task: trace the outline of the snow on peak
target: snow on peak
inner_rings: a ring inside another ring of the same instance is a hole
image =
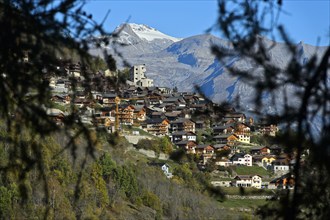
[[[181,40],[180,38],[177,38],[169,36],[157,30],[156,29],[143,24],[128,23],[126,24],[126,28],[130,28],[133,33],[142,40],[149,41],[149,42],[154,40],[157,39],[165,39],[170,40],[174,42]],[[125,32],[125,30],[122,31]]]

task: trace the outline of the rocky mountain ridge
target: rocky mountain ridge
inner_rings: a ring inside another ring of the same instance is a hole
[[[176,87],[181,91],[193,91],[196,85],[199,86],[206,96],[215,102],[231,101],[239,96],[241,104],[245,109],[252,110],[255,108],[253,104],[253,98],[255,94],[255,90],[250,86],[243,82],[239,77],[233,76],[228,72],[227,67],[232,66],[241,70],[249,70],[254,68],[253,64],[247,60],[242,58],[238,53],[219,62],[211,52],[211,46],[216,45],[219,47],[227,50],[231,48],[230,42],[221,39],[210,34],[203,34],[182,39],[169,36],[145,25],[129,24],[118,27],[114,32],[118,31],[118,38],[112,40],[108,49],[111,54],[115,48],[120,52],[128,63],[132,65],[145,64],[147,69],[146,75],[154,81],[155,86]],[[291,57],[285,44],[274,42],[264,37],[260,37],[266,47],[271,48],[268,53],[271,60],[279,69],[285,69]],[[299,53],[299,58],[302,63],[306,62],[315,53],[319,59],[323,54],[327,47],[317,47],[305,44],[301,41],[297,46]],[[279,107],[283,102],[280,97],[276,102],[276,106],[272,105],[269,94],[263,94],[263,102],[270,105],[264,111],[271,112],[279,111]],[[290,94],[294,94],[296,88],[285,87],[279,91],[279,98],[284,91]],[[123,63],[121,59],[115,56],[119,68],[124,68]],[[91,53],[96,55],[100,52],[96,50],[91,50]],[[256,69],[255,71],[257,78],[261,70]],[[300,101],[293,98],[292,103],[296,103]]]

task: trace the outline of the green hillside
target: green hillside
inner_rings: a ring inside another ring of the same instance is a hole
[[[45,165],[43,168],[33,166],[29,167],[21,161],[13,162],[9,160],[11,152],[10,143],[1,142],[0,149],[1,167],[9,167],[8,172],[1,172],[0,203],[0,218],[9,219],[42,218],[46,216],[51,219],[217,219],[221,216],[228,216],[238,218],[245,215],[250,215],[253,210],[248,203],[244,203],[239,207],[227,208],[235,201],[225,200],[221,195],[221,191],[209,190],[208,175],[197,170],[195,163],[188,160],[178,162],[172,161],[167,161],[174,175],[172,179],[167,179],[161,170],[160,165],[161,161],[150,159],[133,150],[127,150],[129,145],[123,137],[118,137],[92,132],[90,137],[93,141],[94,157],[87,153],[88,146],[83,136],[76,139],[77,148],[75,152],[63,150],[69,142],[61,132],[56,133],[48,137],[33,137],[29,131],[23,130],[21,134],[21,144],[25,141],[25,149],[20,152],[29,154],[29,148],[37,146],[42,148],[42,155],[38,155]],[[23,178],[12,164],[26,166],[26,171]],[[4,140],[12,135],[1,124],[1,138]],[[245,206],[250,209],[245,212],[235,212]]]

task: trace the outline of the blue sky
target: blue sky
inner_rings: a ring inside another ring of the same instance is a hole
[[[127,21],[131,23],[145,24],[155,28],[168,35],[176,37],[187,37],[195,35],[202,34],[216,22],[218,14],[217,13],[217,0],[205,0],[201,1],[197,0],[149,0],[145,1],[133,0],[129,1],[121,0],[88,0],[85,6],[85,10],[93,15],[94,19],[98,21],[102,21],[108,10],[112,10],[104,24],[105,28],[109,31],[114,30],[116,26]],[[286,28],[292,39],[297,42],[302,41],[308,44],[326,46],[330,46],[330,0],[295,0],[283,1],[283,8],[286,13],[281,14],[280,21]]]

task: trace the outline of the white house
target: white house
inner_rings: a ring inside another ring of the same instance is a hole
[[[258,175],[237,175],[232,182],[232,185],[238,187],[248,187],[261,188],[262,181],[262,177]]]
[[[171,141],[174,143],[176,143],[183,140],[191,141],[195,141],[195,143],[197,139],[197,135],[195,133],[191,132],[179,131],[180,132],[176,132],[171,135]]]
[[[167,165],[166,163],[162,165],[161,168],[164,173],[165,174],[167,178],[172,178],[173,175],[172,174],[169,170],[169,168],[170,168],[168,164]]]
[[[272,166],[271,164],[272,169],[275,174],[284,174],[289,172],[290,170],[290,165],[292,165],[294,164],[287,159],[285,158],[279,158],[273,161],[272,162]]]
[[[276,164],[276,162],[273,166],[273,169],[274,173],[288,173],[290,169],[290,166],[287,164]]]
[[[252,156],[249,154],[236,153],[236,154],[232,156],[230,160],[232,161],[233,165],[239,165],[252,166]]]
[[[216,165],[226,167],[231,166],[233,164],[232,161],[231,161],[227,159],[221,159],[223,160],[219,160],[215,162]]]
[[[256,188],[261,189],[262,181],[262,180],[261,176],[258,175],[254,175],[253,177],[252,175],[251,186]]]

